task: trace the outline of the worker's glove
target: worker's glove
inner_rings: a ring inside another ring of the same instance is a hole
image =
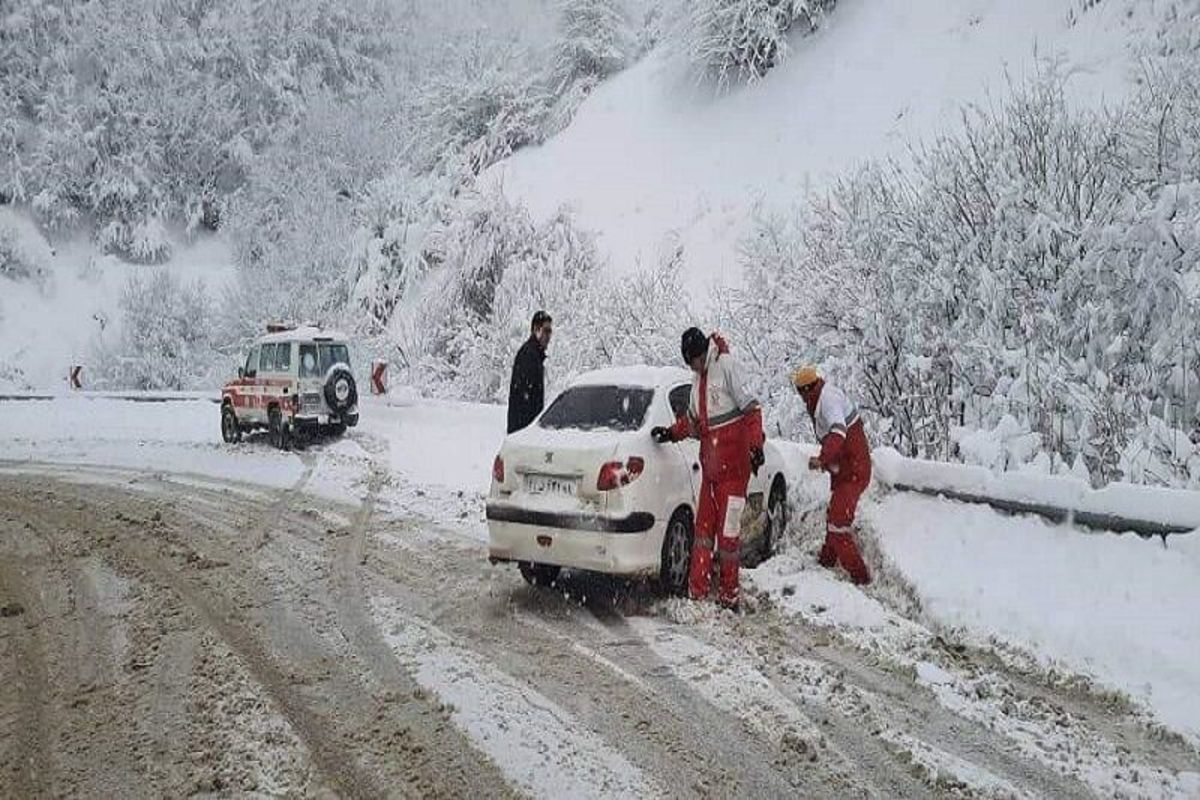
[[[752,472],[757,476],[759,469],[765,464],[765,456],[762,447],[756,447],[751,449],[750,454],[750,464]]]
[[[656,426],[650,430],[651,437],[656,443],[661,444],[669,443],[673,441],[673,438],[670,429],[664,426]]]
[[[824,470],[819,456],[812,456],[809,460],[808,465],[809,469],[813,471],[819,471]]]

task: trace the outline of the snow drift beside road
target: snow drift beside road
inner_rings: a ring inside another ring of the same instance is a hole
[[[983,467],[935,462],[906,458],[891,448],[881,448],[874,451],[875,476],[882,483],[893,486],[903,486],[933,492],[943,492],[1062,509],[1068,511],[1158,524],[1186,529],[1200,529],[1200,492],[1124,483],[1112,483],[1100,489],[1094,489],[1083,479],[1066,476],[1053,476],[1031,472],[1011,472],[996,474]]]
[[[992,639],[1017,645],[1045,662],[1057,663],[1129,694],[1136,701],[1152,710],[1164,723],[1200,742],[1200,619],[1196,612],[1200,598],[1200,538],[1193,534],[1146,540],[1131,535],[1089,534],[1067,526],[1055,526],[1037,518],[1003,516],[985,507],[896,493],[864,509],[864,521],[873,528],[883,558],[914,588],[925,614],[941,625],[962,629],[974,641],[986,647]]]

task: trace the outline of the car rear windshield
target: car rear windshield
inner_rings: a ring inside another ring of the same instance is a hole
[[[619,431],[633,431],[641,427],[653,397],[653,390],[649,389],[612,386],[581,386],[568,389],[558,396],[542,416],[539,423],[541,427],[549,429],[611,429]]]
[[[301,344],[299,351],[301,377],[320,377],[325,375],[334,364],[341,363],[349,364],[349,358],[348,347],[344,344],[321,344]]]

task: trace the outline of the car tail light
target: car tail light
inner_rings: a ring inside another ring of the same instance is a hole
[[[497,455],[494,460],[492,470],[492,478],[498,483],[503,483],[505,479],[505,467],[504,462],[501,456]]]
[[[598,491],[610,491],[628,484],[641,475],[645,467],[644,459],[640,457],[630,457],[627,462],[614,461],[605,463],[600,470],[597,483]]]

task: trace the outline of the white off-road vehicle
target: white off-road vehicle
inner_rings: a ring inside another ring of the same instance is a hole
[[[357,387],[350,365],[350,354],[346,336],[312,327],[269,326],[267,335],[260,337],[250,349],[236,379],[226,384],[222,391],[221,428],[224,441],[230,444],[239,441],[243,434],[258,429],[268,430],[272,445],[287,448],[295,435],[329,434],[339,436],[359,421]]]

